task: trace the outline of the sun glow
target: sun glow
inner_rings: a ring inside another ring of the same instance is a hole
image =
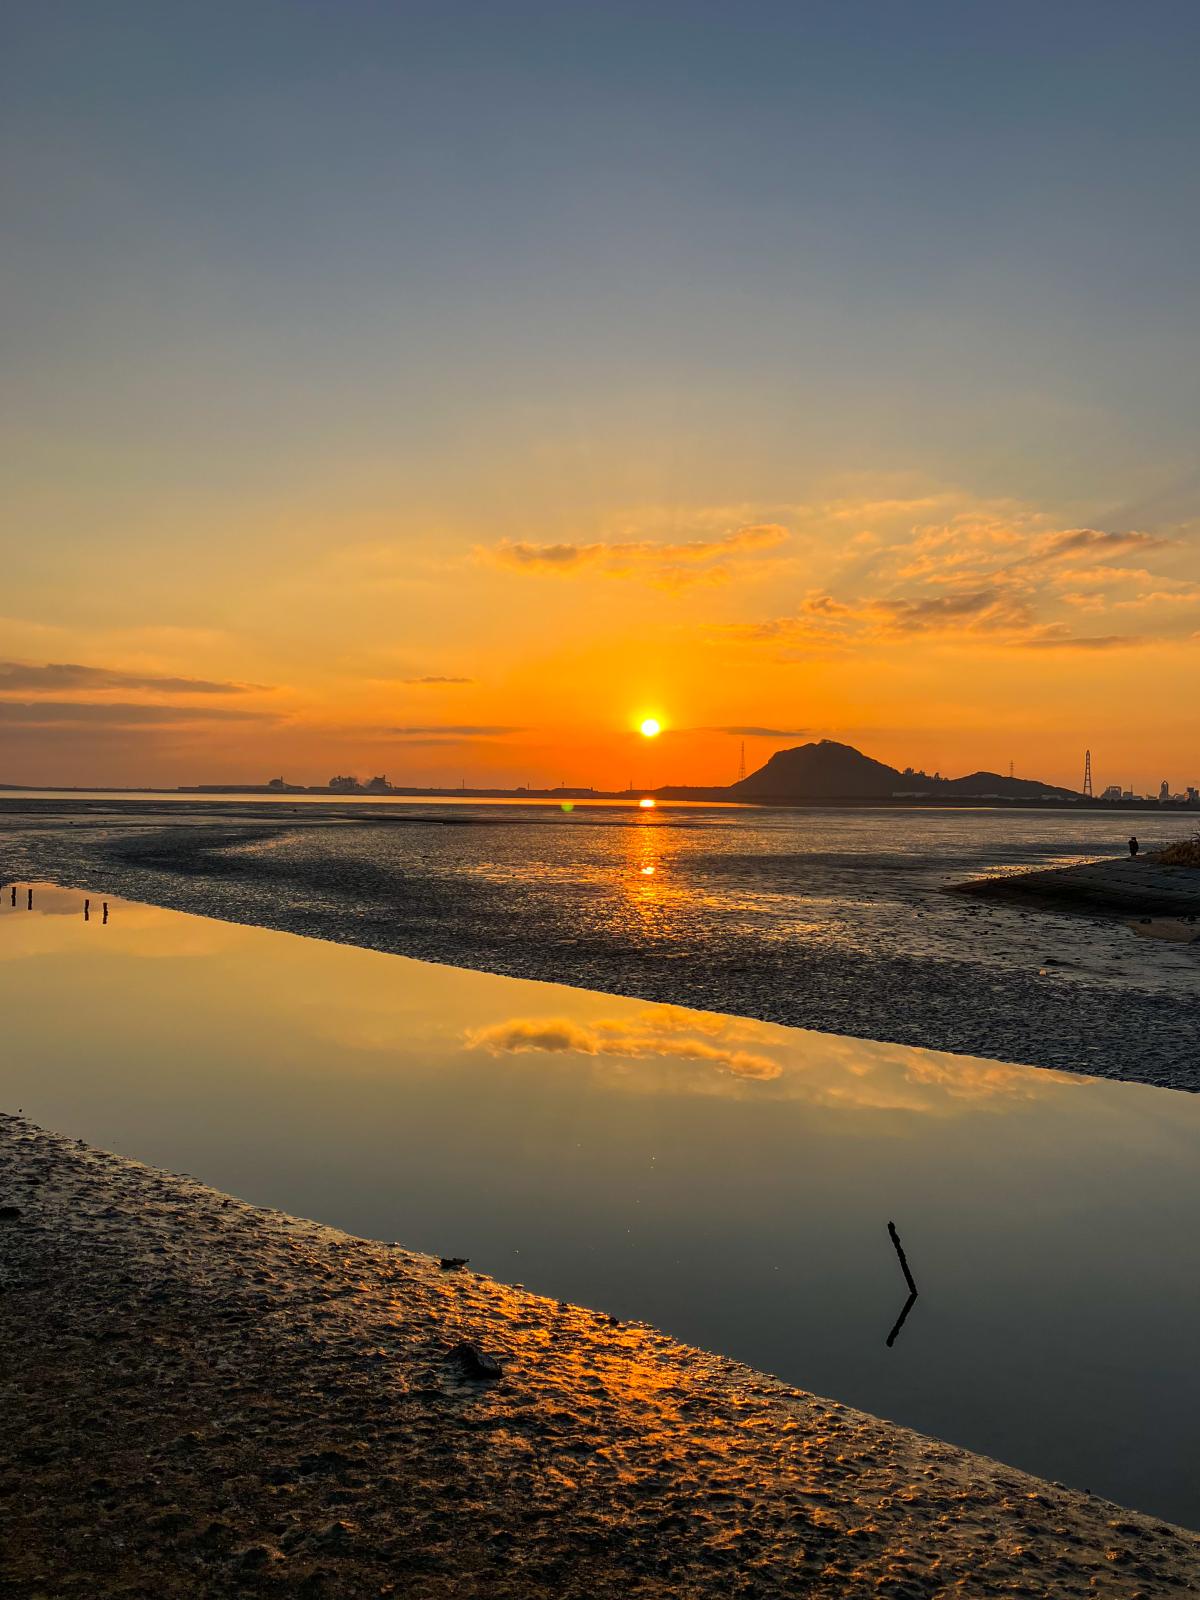
[[[647,718],[641,722],[639,731],[645,738],[653,738],[659,735],[661,731],[661,724],[656,718]]]
[[[656,802],[652,797],[645,797],[639,800],[639,807],[643,809],[650,809],[655,808]]]

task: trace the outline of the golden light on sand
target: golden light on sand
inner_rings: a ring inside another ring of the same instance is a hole
[[[641,722],[639,730],[644,737],[649,738],[653,738],[660,734],[661,730],[661,724],[656,718],[647,718]]]
[[[655,808],[656,802],[652,797],[645,797],[639,800],[639,807],[643,809],[650,809]]]

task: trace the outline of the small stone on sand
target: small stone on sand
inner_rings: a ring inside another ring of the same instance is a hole
[[[495,1359],[482,1351],[475,1344],[463,1340],[449,1351],[447,1359],[454,1362],[458,1365],[464,1376],[479,1380],[492,1380],[501,1377],[504,1370]]]

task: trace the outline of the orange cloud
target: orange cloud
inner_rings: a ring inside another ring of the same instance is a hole
[[[1172,578],[1143,567],[1114,566],[1113,559],[1133,553],[1146,557],[1180,548],[1178,543],[1146,532],[1046,527],[1046,517],[1005,502],[954,512],[949,496],[864,503],[857,513],[882,525],[936,509],[949,513],[940,524],[901,526],[891,534],[871,532],[869,558],[859,565],[854,593],[810,588],[790,612],[759,620],[717,624],[717,631],[729,638],[832,655],[862,644],[926,636],[933,642],[983,635],[991,643],[1014,648],[1096,650],[1133,647],[1144,642],[1141,635],[1117,634],[1072,637],[1055,612],[1065,607],[1103,612],[1111,604],[1133,608],[1189,604],[1200,595],[1193,579]],[[851,521],[854,507],[825,508],[827,517]],[[1120,585],[1137,591],[1111,602],[1102,591]],[[843,563],[828,562],[831,580]],[[1096,589],[1095,601],[1079,591]]]
[[[1154,606],[1188,606],[1200,603],[1200,586],[1195,588],[1159,589],[1144,592],[1132,597],[1114,600],[1112,604],[1114,609],[1136,609]]]
[[[1157,581],[1154,576],[1147,568],[1114,567],[1101,564],[1093,567],[1067,567],[1054,574],[1053,581],[1058,586],[1076,585],[1088,587],[1105,587]]]
[[[654,581],[681,583],[728,576],[731,563],[748,556],[756,556],[782,547],[790,538],[788,530],[777,523],[740,527],[721,537],[674,542],[644,541],[613,541],[542,543],[503,540],[480,554],[502,565],[523,571],[571,574],[590,569],[611,577],[624,578],[649,575]]]
[[[1052,560],[1079,553],[1097,553],[1110,557],[1132,552],[1167,548],[1171,542],[1160,537],[1140,532],[1119,533],[1085,528],[1049,533],[1035,543],[1030,555],[1038,559]]]
[[[1025,648],[1045,650],[1104,650],[1134,648],[1147,642],[1142,636],[1129,635],[1075,636],[1066,635],[1059,637],[1052,636],[1028,639],[1022,642]]]

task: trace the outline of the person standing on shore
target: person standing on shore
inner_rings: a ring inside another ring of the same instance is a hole
[[[1131,858],[1136,858],[1139,852],[1140,846],[1136,836],[1131,836],[1128,841],[1129,854]]]

